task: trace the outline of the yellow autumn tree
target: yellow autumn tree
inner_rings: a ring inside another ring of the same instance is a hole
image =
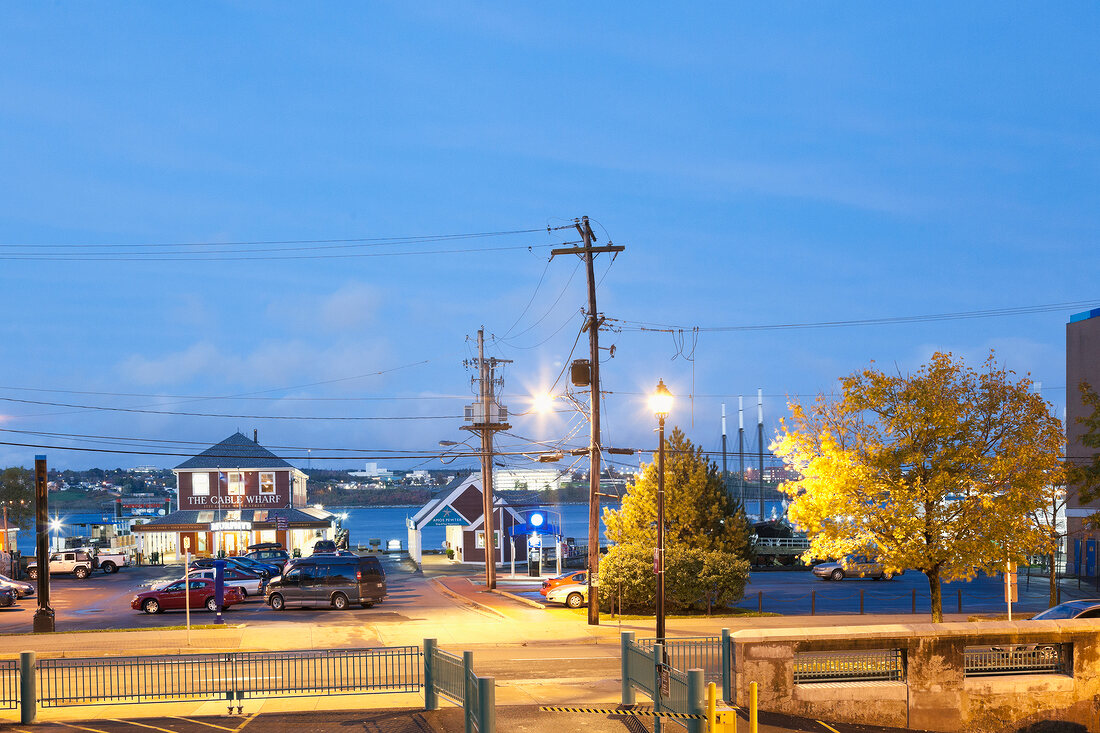
[[[809,409],[791,403],[792,416],[783,422],[773,448],[801,477],[780,487],[793,498],[788,516],[811,537],[807,557],[839,557],[855,552],[879,557],[890,573],[913,568],[927,575],[934,621],[942,621],[941,582],[973,578],[980,569],[992,573],[1027,554],[1046,552],[1051,536],[1035,524],[1034,515],[1043,508],[1046,487],[1060,482],[1063,429],[1047,403],[1033,391],[1032,381],[997,366],[992,351],[979,372],[946,353],[937,353],[914,375],[892,375],[870,368],[841,379],[842,395],[833,401],[820,396]]]

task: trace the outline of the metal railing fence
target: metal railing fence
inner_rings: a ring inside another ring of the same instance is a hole
[[[836,682],[869,681],[902,681],[906,679],[904,652],[901,648],[879,650],[795,653],[794,662],[794,684]]]
[[[668,638],[664,639],[665,653],[670,665],[678,670],[703,669],[706,682],[720,682],[722,678],[722,636],[701,636],[699,637],[682,637]],[[657,641],[656,637],[637,640],[636,644],[648,653]]]
[[[46,707],[99,703],[133,703],[208,698],[237,699],[266,696],[358,694],[376,692],[414,692],[420,689],[420,648],[410,646],[369,649],[309,650],[274,652],[240,652],[220,654],[192,654],[107,658],[66,658],[37,660],[38,702]]]
[[[478,677],[473,670],[473,653],[465,650],[461,658],[438,648],[437,639],[426,639],[424,646],[425,684],[425,707],[429,710],[437,709],[440,694],[463,707],[465,733],[495,733],[495,679],[491,677]]]
[[[1063,643],[1040,643],[1042,644],[968,647],[964,651],[964,676],[996,676],[1026,674],[1068,674],[1072,668],[1071,657],[1073,644]]]
[[[438,692],[457,704],[462,704],[465,693],[465,671],[463,659],[454,654],[435,648],[430,653],[429,663],[432,671],[433,684]]]
[[[642,647],[631,639],[623,642],[624,687],[631,684],[652,698],[656,698],[652,651]]]
[[[241,652],[232,654],[235,689],[248,697],[266,694],[291,695],[334,695],[379,692],[419,692],[421,684],[420,648],[415,646],[365,649],[288,651],[284,652]]]
[[[704,673],[702,669],[681,670],[673,666],[665,646],[650,638],[641,642],[635,641],[633,632],[622,632],[621,639],[622,688],[621,705],[633,706],[636,700],[635,689],[640,690],[652,699],[654,706],[653,714],[658,716],[655,722],[655,730],[661,730],[661,712],[693,716],[689,719],[667,718],[686,727],[689,733],[703,733],[705,728]],[[719,656],[721,657],[721,639],[719,639]]]
[[[19,705],[20,682],[19,673],[19,660],[0,660],[0,709],[16,709]]]
[[[680,713],[697,713],[696,707],[693,703],[689,686],[688,674],[675,668],[669,667],[668,672],[669,679],[668,696],[662,703],[661,707],[671,712]],[[671,721],[687,728],[688,722],[675,719]]]

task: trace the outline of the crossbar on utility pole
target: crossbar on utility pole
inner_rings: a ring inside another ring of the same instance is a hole
[[[583,247],[560,248],[551,250],[551,256],[570,254],[583,256],[587,273],[588,307],[585,327],[589,335],[591,379],[590,419],[591,433],[589,450],[590,460],[589,522],[588,543],[588,625],[599,625],[598,575],[599,557],[599,520],[600,456],[600,407],[599,344],[598,333],[601,322],[596,305],[596,285],[594,271],[594,255],[600,253],[618,254],[626,248],[610,244],[597,247],[592,246],[595,239],[587,215],[573,221],[583,240]]]
[[[487,359],[484,355],[484,328],[478,330],[478,356],[476,365],[478,369],[480,418],[475,414],[473,425],[466,425],[462,428],[479,433],[481,438],[481,462],[483,501],[483,522],[486,588],[496,589],[496,557],[493,485],[493,433],[500,430],[506,430],[512,427],[500,418],[501,412],[493,409],[497,405],[495,395],[495,369],[498,364],[512,363],[508,360],[492,357]]]

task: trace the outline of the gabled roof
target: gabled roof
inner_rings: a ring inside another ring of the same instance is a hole
[[[307,511],[303,508],[284,507],[276,509],[233,509],[180,510],[164,516],[158,516],[143,524],[133,526],[133,532],[149,532],[162,531],[166,528],[209,524],[211,522],[230,519],[260,524],[275,525],[280,517],[287,519],[289,525],[318,527],[330,524],[333,514],[312,508]]]
[[[174,468],[177,470],[186,469],[251,468],[294,468],[293,466],[241,433],[238,432]]]

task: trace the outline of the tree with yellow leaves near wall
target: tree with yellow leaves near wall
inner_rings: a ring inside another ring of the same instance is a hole
[[[1062,425],[1033,387],[1032,381],[997,366],[992,351],[979,372],[946,353],[937,353],[914,375],[889,375],[872,367],[841,379],[842,397],[831,401],[820,395],[809,409],[791,403],[792,416],[783,422],[773,448],[801,477],[780,487],[793,498],[788,515],[812,540],[807,557],[842,557],[853,552],[879,557],[890,573],[913,568],[928,576],[933,621],[942,621],[941,582],[973,578],[980,569],[991,574],[1003,569],[1006,561],[1021,561],[1025,554],[1046,552],[1051,537],[1034,522],[1034,513],[1043,507],[1045,487],[1061,482]]]

